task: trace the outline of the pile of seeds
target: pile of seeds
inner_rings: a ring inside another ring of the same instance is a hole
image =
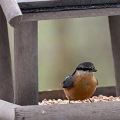
[[[88,99],[81,101],[80,100],[76,101],[70,101],[71,104],[72,103],[85,103],[98,102],[103,102],[116,101],[120,101],[120,97],[115,97],[111,96],[107,97],[107,96],[100,95],[98,96],[94,96],[91,98],[89,99],[91,100]],[[59,100],[52,99],[54,100],[49,99],[49,100],[44,99],[42,102],[39,102],[39,105],[48,105],[61,104],[68,104],[69,102],[68,100],[64,100],[58,99]]]

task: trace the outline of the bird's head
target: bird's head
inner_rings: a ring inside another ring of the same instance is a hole
[[[94,64],[90,62],[84,62],[80,64],[79,64],[76,69],[77,70],[85,71],[92,72],[96,72],[97,70],[95,68]]]
[[[80,64],[79,64],[76,69],[74,73],[73,72],[73,76],[77,71],[77,74],[84,75],[94,74],[92,73],[97,71],[95,68],[94,64],[90,62],[84,62]]]
[[[79,64],[75,70],[72,75],[74,75],[76,72],[81,75],[85,75],[90,74],[97,71],[95,68],[94,64],[90,62],[84,62],[80,64]]]

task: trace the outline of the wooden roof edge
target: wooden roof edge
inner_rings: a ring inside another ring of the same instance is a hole
[[[4,13],[7,20],[10,24],[12,27],[17,27],[20,23],[22,19],[22,13],[20,9],[16,0],[1,0],[0,3]]]

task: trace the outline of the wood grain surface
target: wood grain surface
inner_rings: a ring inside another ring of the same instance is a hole
[[[72,18],[76,18],[89,17],[104,16],[120,15],[120,8],[106,8],[102,9],[97,9],[81,10],[73,10],[67,11],[51,12],[47,12],[35,13],[37,14],[33,13],[25,14],[23,15],[23,19],[21,20],[26,21],[33,21],[44,20],[59,19]]]
[[[120,96],[120,51],[119,53],[120,49],[120,16],[109,16],[109,21],[111,36],[111,41],[112,51],[113,55],[115,72],[116,84],[116,88],[117,96]]]
[[[0,0],[0,3],[4,13],[7,20],[13,27],[17,27],[19,24],[22,18],[22,14],[20,9],[16,1],[17,0]]]
[[[0,120],[15,120],[15,108],[20,106],[4,101],[2,100],[0,100]]]
[[[14,54],[15,78],[15,91],[14,89],[15,97],[15,103],[21,105],[34,105],[38,104],[38,27],[37,22],[24,22],[20,24],[20,26],[14,29],[14,38],[15,36],[14,45]]]
[[[7,22],[2,10],[0,6],[0,99],[5,100],[11,102],[13,102],[13,96],[14,98],[13,91],[13,79],[11,65],[12,67],[11,62],[11,57],[9,43],[8,33]]]
[[[16,120],[120,120],[120,113],[119,115],[120,107],[120,102],[101,102],[97,103],[91,103],[75,104],[53,105],[47,105],[35,106],[31,106],[21,107],[15,108],[16,114]]]

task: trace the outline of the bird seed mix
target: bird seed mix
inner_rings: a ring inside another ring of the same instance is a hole
[[[77,103],[85,103],[98,102],[103,102],[116,101],[120,101],[120,97],[115,97],[111,96],[107,97],[107,96],[100,95],[98,96],[94,96],[91,98],[89,99],[91,100],[88,99],[81,101],[80,100],[76,101],[70,101],[70,103],[74,103],[72,104]],[[50,100],[52,99],[47,100],[45,99],[41,102],[39,102],[39,105],[49,105],[62,104],[69,104],[69,102],[68,100],[64,100],[60,99],[56,100],[54,99]]]

